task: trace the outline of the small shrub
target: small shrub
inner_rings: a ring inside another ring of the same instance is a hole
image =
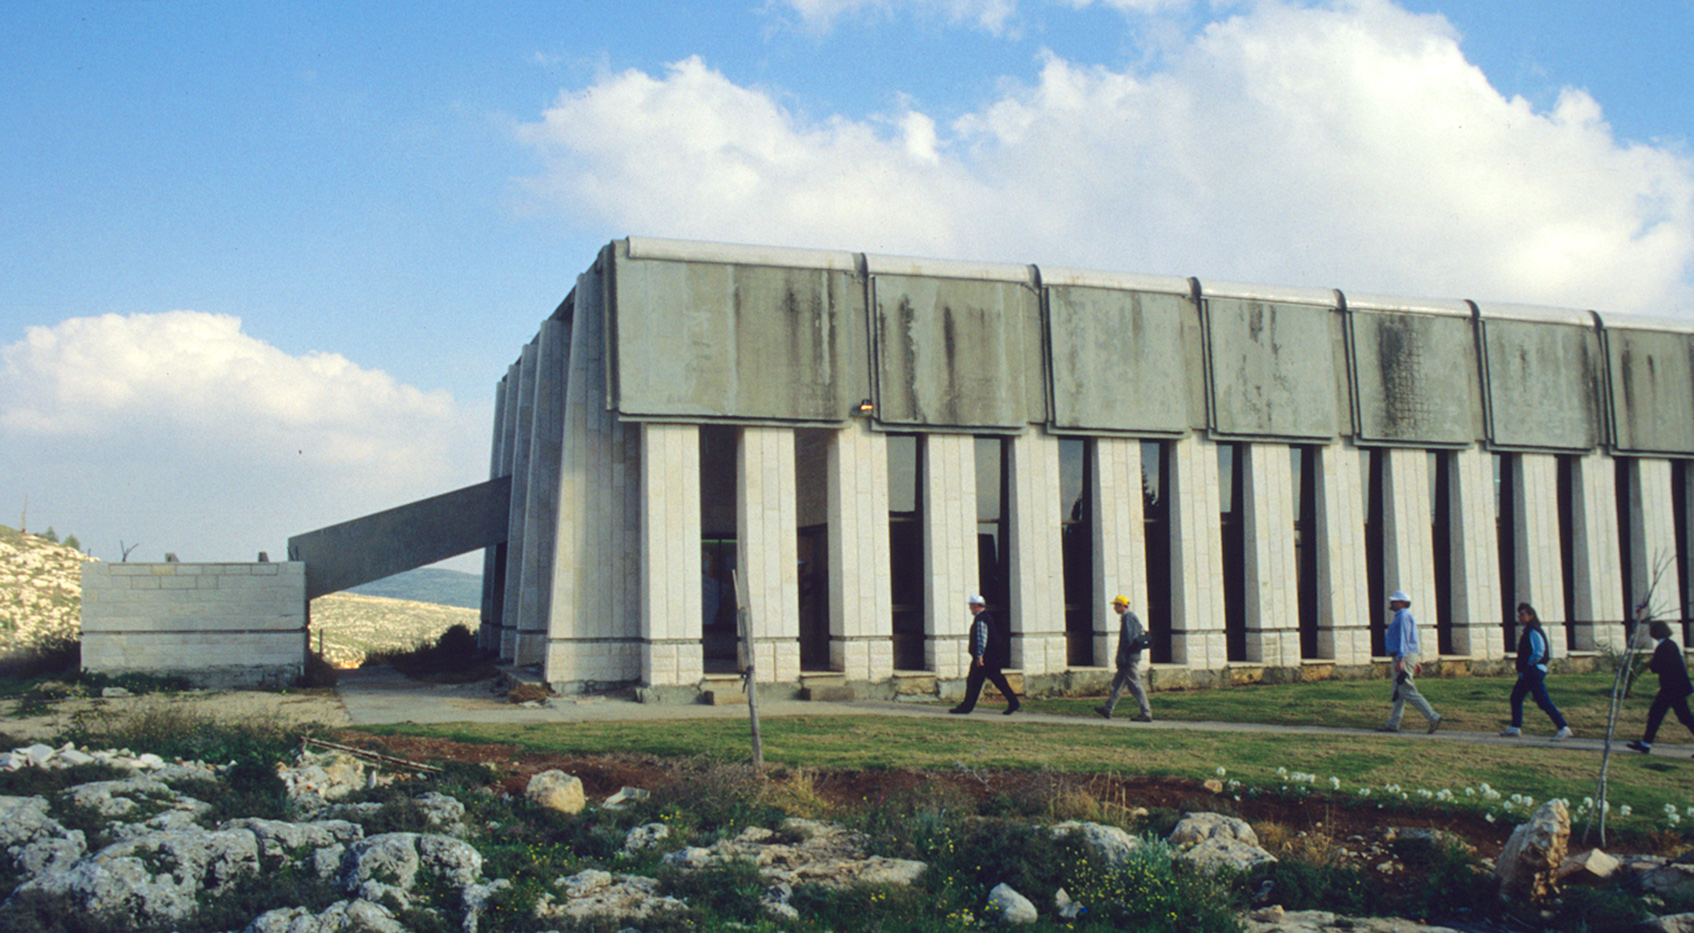
[[[1349,867],[1288,859],[1274,863],[1259,866],[1242,876],[1238,889],[1242,897],[1241,907],[1263,906],[1254,896],[1261,890],[1267,890],[1263,903],[1278,904],[1288,911],[1321,910],[1353,915],[1374,913],[1380,895],[1365,875]],[[1271,884],[1268,890],[1263,887],[1267,881]]]
[[[1241,926],[1230,909],[1231,899],[1222,882],[1205,875],[1185,863],[1177,861],[1169,845],[1150,840],[1136,849],[1124,863],[1108,867],[1092,857],[1075,862],[1063,881],[1068,895],[1088,907],[1089,929],[1128,929],[1147,931],[1237,931]]]
[[[684,900],[694,909],[720,921],[752,922],[764,915],[761,900],[765,889],[757,866],[751,860],[716,861],[697,871],[667,871],[660,873],[664,893]]]
[[[1423,838],[1413,838],[1395,843],[1395,851],[1411,872],[1419,876],[1417,885],[1401,897],[1390,901],[1387,908],[1398,914],[1414,918],[1460,918],[1469,921],[1489,919],[1500,916],[1499,881],[1469,853],[1455,846]]]
[[[407,650],[371,652],[365,659],[365,666],[388,664],[410,677],[444,683],[457,683],[486,679],[499,673],[492,656],[478,648],[475,637],[464,624],[456,624],[444,632],[432,643],[421,643]]]
[[[1558,900],[1553,923],[1556,929],[1597,933],[1614,933],[1635,928],[1643,921],[1650,919],[1655,912],[1648,909],[1639,894],[1611,888],[1572,887],[1564,891]],[[1668,914],[1676,911],[1667,909],[1661,912]]]

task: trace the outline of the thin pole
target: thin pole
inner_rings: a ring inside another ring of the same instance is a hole
[[[743,688],[748,704],[751,737],[752,765],[757,769],[762,770],[764,763],[757,695],[750,609],[741,579],[735,570],[731,574],[737,601],[737,614],[740,660],[742,668]]]

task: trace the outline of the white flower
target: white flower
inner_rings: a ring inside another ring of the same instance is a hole
[[[1224,777],[1227,773],[1226,769],[1222,766],[1216,767],[1216,774],[1220,777]]]
[[[1288,773],[1286,767],[1280,767],[1277,769],[1277,773],[1279,776],[1286,777]]]
[[[1330,782],[1333,790],[1339,790],[1341,786],[1341,782],[1339,778],[1331,775]]]
[[[1620,816],[1628,816],[1632,814],[1632,809],[1630,805],[1625,804],[1620,806],[1618,811]]]

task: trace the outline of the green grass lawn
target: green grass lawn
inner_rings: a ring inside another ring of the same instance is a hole
[[[867,715],[769,717],[762,720],[766,762],[795,768],[1052,769],[1085,773],[1142,774],[1200,780],[1219,776],[1243,782],[1243,791],[1282,793],[1284,787],[1396,808],[1467,807],[1496,811],[1502,820],[1521,821],[1523,811],[1503,808],[1513,793],[1540,801],[1559,796],[1576,803],[1593,794],[1601,758],[1596,752],[1529,740],[1501,745],[1417,740],[1385,735],[1263,734],[1171,729],[1106,728],[1081,722],[1073,726],[987,716],[966,719]],[[512,743],[528,751],[566,755],[629,753],[665,756],[708,755],[744,758],[750,750],[747,723],[739,718],[653,722],[366,726],[370,732],[430,735],[464,741]],[[1388,704],[1385,680],[1258,686],[1152,695],[1155,715],[1165,720],[1207,720],[1370,727],[1380,722]],[[1629,817],[1615,812],[1608,824],[1637,831],[1667,827],[1663,806],[1694,807],[1694,762],[1682,755],[1643,756],[1619,749],[1609,766],[1612,804],[1632,807]],[[1419,685],[1455,729],[1495,732],[1504,721],[1510,679],[1430,679]],[[1580,734],[1595,736],[1602,730],[1611,678],[1590,674],[1555,677],[1551,689]],[[1027,710],[1092,718],[1097,699],[1027,700]],[[1636,737],[1647,697],[1634,697],[1619,735]],[[1551,731],[1544,716],[1530,705],[1525,724],[1544,735]],[[1452,793],[1454,801],[1438,803],[1420,796],[1419,791]],[[1483,783],[1503,794],[1503,800],[1484,800]],[[1313,782],[1291,781],[1292,772],[1316,776]],[[1398,784],[1406,800],[1384,789]],[[1668,730],[1664,739],[1684,740]]]

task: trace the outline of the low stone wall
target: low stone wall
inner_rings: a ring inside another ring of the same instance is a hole
[[[307,650],[307,609],[305,563],[87,563],[82,570],[82,665],[85,670],[110,674],[130,672],[183,676],[201,687],[280,686],[292,683],[304,672]]]

